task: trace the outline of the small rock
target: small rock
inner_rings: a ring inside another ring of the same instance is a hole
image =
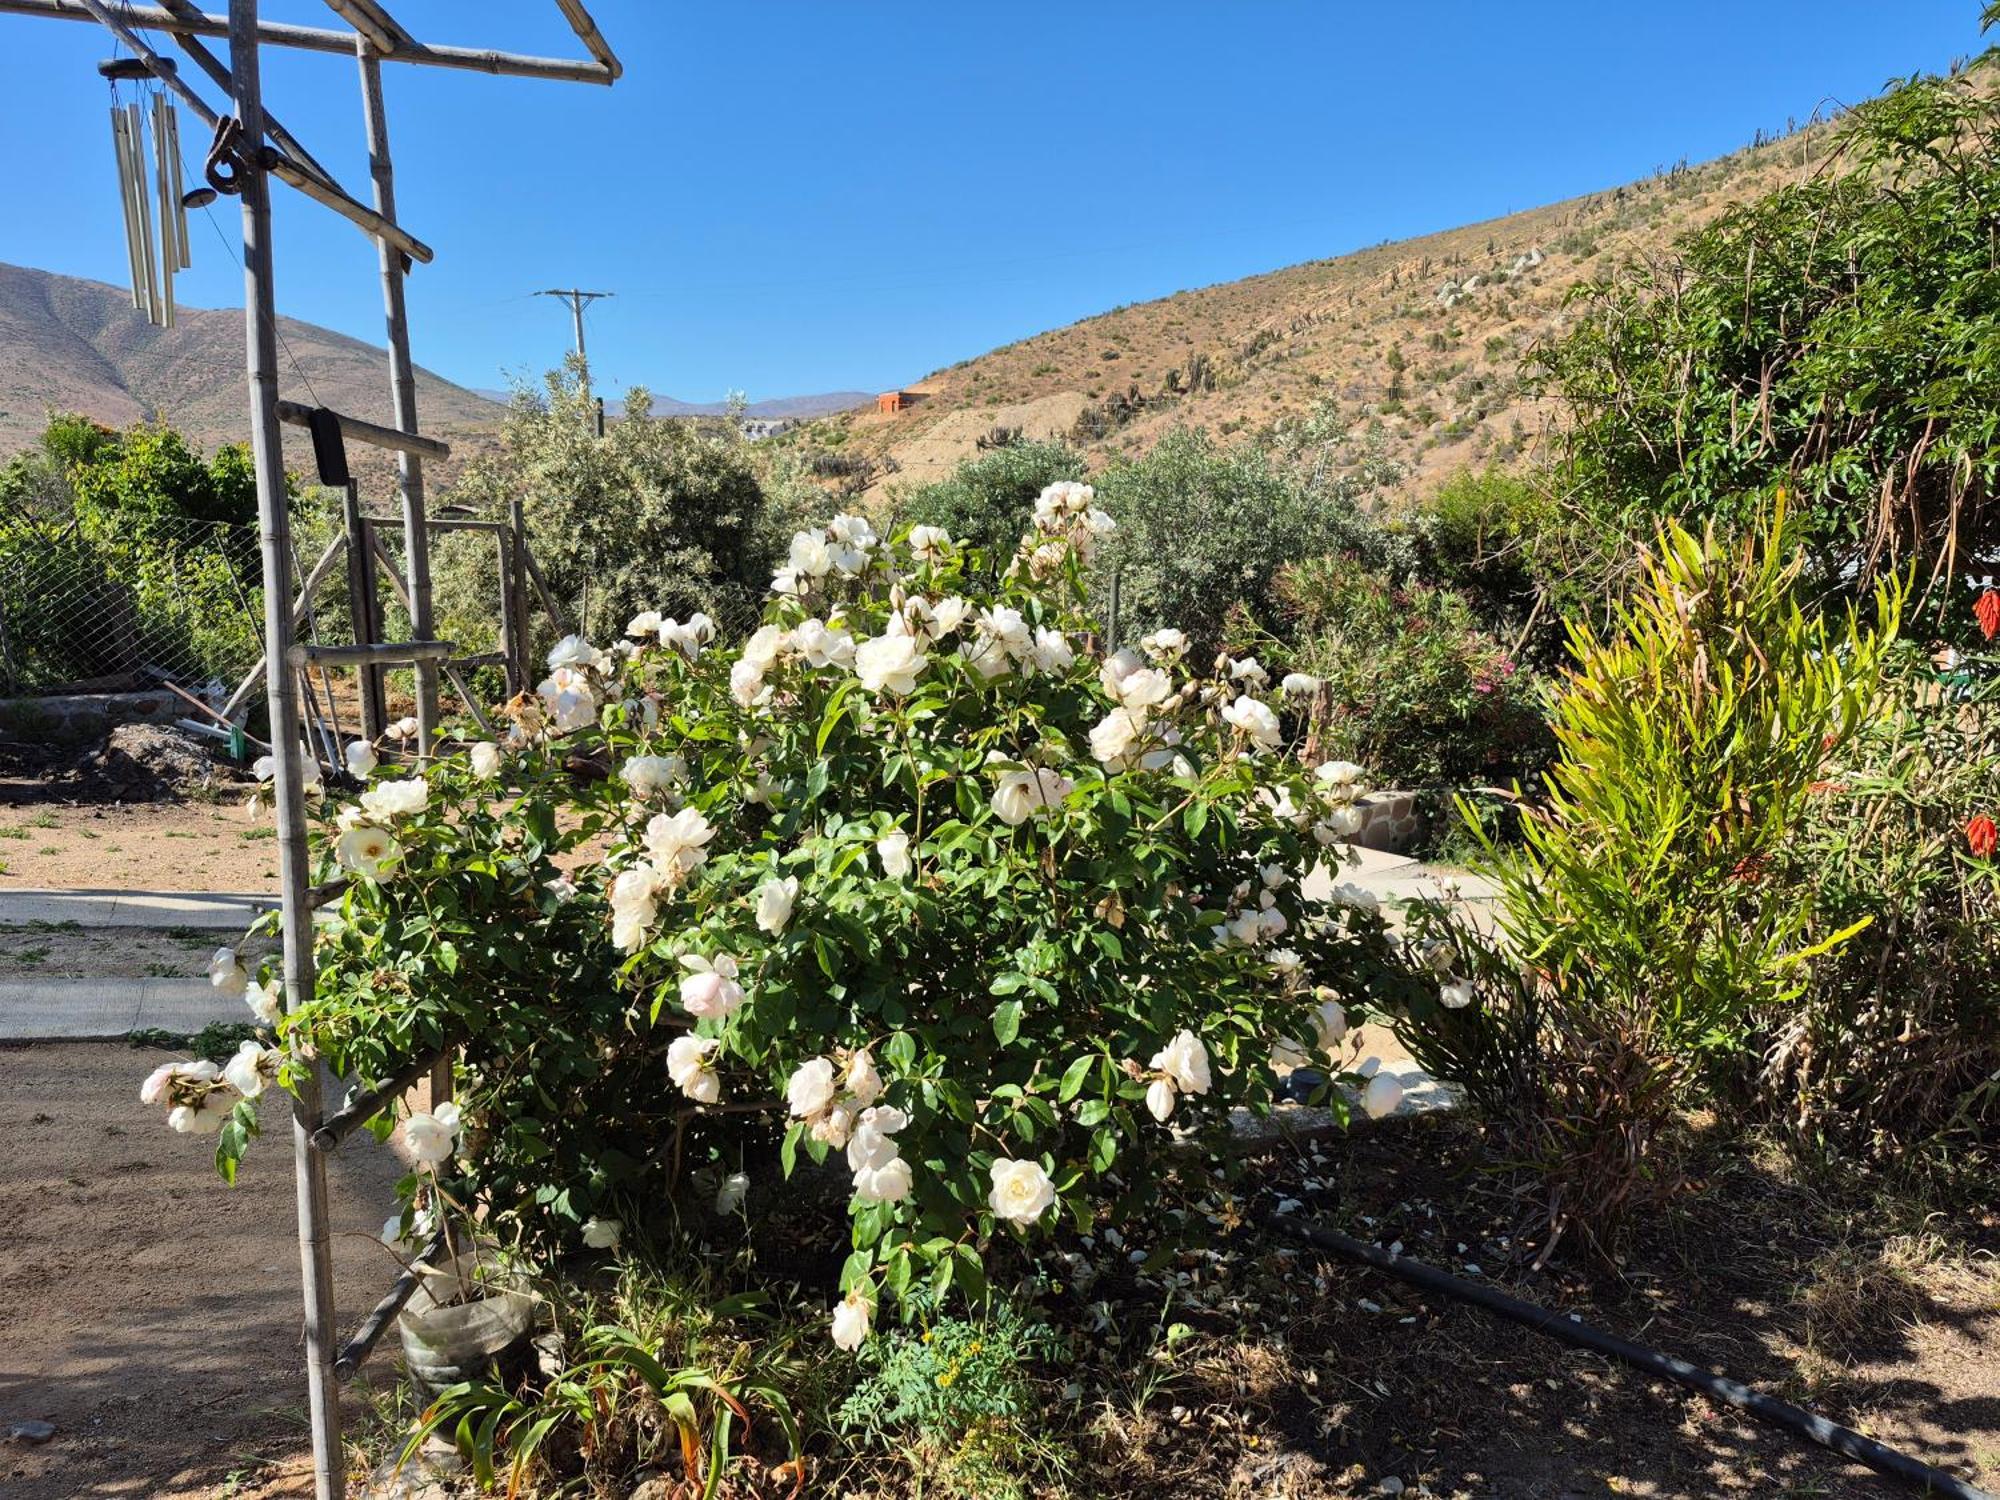
[[[1392,1496],[1404,1494],[1406,1487],[1405,1482],[1397,1476],[1391,1475],[1380,1480],[1377,1487],[1379,1493]]]
[[[10,1423],[3,1434],[6,1441],[34,1444],[45,1443],[53,1437],[57,1430],[53,1424],[42,1420],[26,1419]]]

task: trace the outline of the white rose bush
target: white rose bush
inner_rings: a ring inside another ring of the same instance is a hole
[[[982,1294],[990,1265],[1156,1205],[1158,1182],[1187,1160],[1205,1177],[1234,1110],[1268,1110],[1286,1067],[1338,1068],[1349,1021],[1397,971],[1379,914],[1358,904],[1306,899],[1306,872],[1337,857],[1352,778],[1316,775],[1288,752],[1282,696],[1255,662],[1190,663],[1186,638],[1171,629],[1109,654],[1083,602],[1091,551],[1112,528],[1083,484],[1052,485],[1010,566],[996,567],[932,527],[884,538],[856,515],[795,536],[756,632],[731,650],[704,619],[687,626],[642,613],[613,649],[566,638],[538,691],[510,702],[505,743],[411,767],[372,766],[359,798],[328,797],[321,877],[348,881],[320,935],[316,995],[275,1024],[277,1045],[370,1081],[448,1046],[460,1055],[458,1102],[404,1126],[420,1164],[405,1193],[478,1209],[485,1225],[547,1255],[601,1253],[692,1213],[770,1212],[796,1195],[790,1177],[839,1184],[851,1232],[829,1331],[844,1348],[862,1341],[892,1305]],[[227,1078],[161,1073],[146,1086],[195,1128]],[[238,1075],[282,1083],[290,1066],[261,1045]],[[233,958],[211,971],[233,987]]]

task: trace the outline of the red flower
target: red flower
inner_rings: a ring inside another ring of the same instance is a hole
[[[1991,858],[2000,847],[2000,827],[1990,815],[1977,814],[1966,823],[1965,834],[1970,852],[1981,859]]]
[[[1988,587],[1974,604],[1974,616],[1986,640],[1991,641],[2000,633],[2000,591]]]

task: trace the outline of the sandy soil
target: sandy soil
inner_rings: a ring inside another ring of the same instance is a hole
[[[157,889],[245,892],[276,891],[277,850],[269,817],[250,822],[239,805],[195,803],[83,805],[46,803],[24,806],[0,806],[0,888]]]
[[[216,1179],[207,1143],[173,1135],[136,1097],[138,1082],[166,1054],[109,1044],[43,1044],[0,1050],[0,1334],[0,1424],[30,1417],[55,1423],[57,1435],[44,1446],[0,1445],[0,1493],[12,1500],[68,1500],[72,1497],[310,1494],[301,1367],[299,1269],[289,1144],[282,1104],[266,1109],[266,1130],[233,1190]],[[337,1291],[344,1327],[392,1281],[396,1266],[375,1239],[403,1169],[394,1155],[363,1137],[334,1158],[330,1175]],[[376,1381],[393,1379],[393,1360],[370,1366]],[[346,1399],[351,1415],[362,1409],[359,1390]]]
[[[229,943],[249,959],[276,951],[276,942],[262,936],[245,943],[226,930],[179,927],[160,929],[137,928],[83,929],[61,924],[0,924],[0,980],[95,978],[200,978],[214,949]]]

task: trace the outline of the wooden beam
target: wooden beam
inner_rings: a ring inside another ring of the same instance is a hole
[[[343,1344],[334,1361],[334,1373],[341,1381],[349,1380],[370,1355],[391,1322],[407,1303],[418,1286],[422,1272],[438,1259],[447,1247],[448,1233],[441,1228],[435,1233],[427,1246],[412,1263],[405,1267],[388,1292],[357,1328],[355,1334]]]
[[[475,48],[427,45],[411,39],[383,53],[383,60],[483,72],[490,74],[610,85],[618,75],[601,62],[551,58]],[[178,16],[158,5],[114,0],[110,7],[129,26],[180,34],[225,37],[230,33],[227,17],[202,12],[198,18]],[[263,44],[352,56],[359,38],[355,32],[307,27],[265,20],[257,26],[257,40]],[[0,12],[95,23],[84,0],[0,0]]]
[[[340,1109],[328,1116],[311,1137],[311,1146],[320,1153],[331,1152],[349,1134],[372,1118],[426,1076],[444,1051],[427,1054],[408,1064],[379,1085],[352,1093]]]
[[[449,444],[341,413],[334,413],[344,436],[372,445],[404,453],[418,454],[435,458],[449,458]],[[278,415],[281,422],[300,427],[309,427],[313,408],[295,401],[279,401]]]
[[[295,666],[317,665],[326,667],[411,665],[418,662],[430,662],[448,659],[457,648],[453,642],[434,640],[416,640],[406,642],[345,645],[296,643],[289,649],[288,660]]]

